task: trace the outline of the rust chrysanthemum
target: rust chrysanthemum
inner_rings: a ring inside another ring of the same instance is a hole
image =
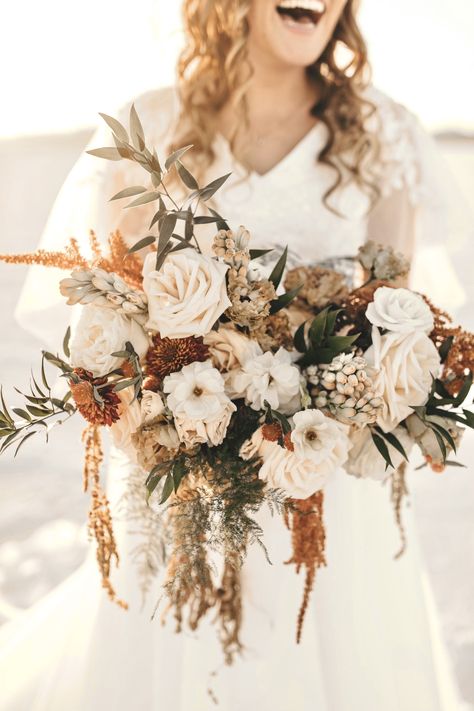
[[[95,378],[91,372],[81,368],[75,368],[69,382],[70,389],[74,401],[81,415],[90,423],[94,425],[110,426],[121,418],[119,410],[120,402],[118,395],[114,392],[112,384],[107,385],[107,378]],[[98,391],[100,395],[100,399],[96,394]]]
[[[158,334],[153,337],[153,342],[146,356],[147,372],[147,376],[154,376],[161,379],[172,373],[177,372],[185,366],[197,361],[202,362],[206,360],[210,357],[208,348],[204,343],[202,338],[189,337],[180,339],[161,338]]]

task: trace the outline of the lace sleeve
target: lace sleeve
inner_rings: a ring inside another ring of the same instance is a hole
[[[122,201],[109,202],[111,197],[124,188],[143,183],[144,172],[140,167],[128,161],[112,162],[99,159],[84,153],[74,166],[57,196],[38,246],[48,250],[61,250],[71,236],[76,238],[84,254],[89,254],[89,233],[92,229],[103,244],[111,232],[119,229],[127,240],[132,242],[146,234],[150,221],[151,205],[135,210],[124,210]],[[66,329],[73,313],[59,293],[58,282],[64,275],[60,271],[34,266],[29,269],[16,311],[16,317],[20,324],[49,346],[56,348]],[[175,93],[171,88],[145,94],[139,98],[135,102],[150,144],[156,145],[158,151],[164,150],[176,110]],[[86,149],[111,145],[110,129],[104,124],[96,130]],[[117,114],[123,123],[127,126],[129,104]]]
[[[472,234],[472,223],[469,209],[434,140],[423,129],[416,118],[404,108],[379,93],[376,98],[381,146],[375,170],[381,197],[369,218],[369,238],[390,244],[412,258],[412,287],[428,292],[435,302],[447,309],[456,310],[463,306],[472,294],[472,280],[466,269]]]

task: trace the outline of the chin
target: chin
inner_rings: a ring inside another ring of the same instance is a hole
[[[284,66],[305,67],[312,65],[319,59],[329,41],[346,2],[345,0],[253,0],[249,17],[250,31],[250,39],[271,58]]]

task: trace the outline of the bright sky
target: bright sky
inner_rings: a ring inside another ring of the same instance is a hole
[[[98,110],[113,113],[120,104],[141,91],[173,81],[173,64],[179,42],[178,2],[174,0],[82,0],[79,4],[60,0],[11,0],[3,5],[0,16],[0,63],[2,78],[2,109],[0,113],[0,137],[37,133],[73,130],[95,124]],[[361,18],[371,53],[377,85],[410,107],[432,128],[450,127],[474,130],[474,102],[471,89],[474,70],[474,0],[363,0]]]

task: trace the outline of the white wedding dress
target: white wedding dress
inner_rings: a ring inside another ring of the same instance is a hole
[[[114,581],[119,594],[131,604],[127,613],[111,604],[101,589],[93,554],[74,575],[23,616],[0,630],[1,711],[156,711],[318,711],[454,711],[458,708],[427,592],[410,511],[405,511],[409,544],[406,554],[396,562],[393,557],[400,543],[386,485],[354,479],[341,471],[336,474],[326,490],[327,568],[320,570],[300,646],[295,645],[295,626],[304,580],[283,562],[290,556],[290,538],[281,520],[262,514],[272,566],[267,564],[260,549],[252,549],[243,569],[244,622],[242,638],[246,648],[242,659],[230,668],[224,667],[212,624],[206,623],[195,633],[174,634],[172,619],[164,626],[149,617],[160,594],[158,582],[142,612],[135,567],[127,554],[137,541],[125,519],[116,524],[122,560]],[[370,218],[366,218],[367,199],[353,183],[336,194],[339,215],[323,207],[322,198],[334,175],[314,160],[325,139],[325,128],[319,124],[267,175],[248,175],[235,163],[224,137],[216,137],[217,158],[208,179],[233,171],[230,181],[217,197],[217,208],[234,228],[244,223],[251,231],[254,248],[289,245],[291,263],[305,263],[353,255],[368,236],[422,256],[414,261],[415,277],[437,301],[453,306],[463,295],[447,261],[446,238],[458,228],[446,221],[431,142],[408,112],[374,90],[369,91],[383,118],[382,150],[376,167],[382,199]],[[92,227],[102,239],[118,227],[130,241],[147,234],[148,207],[125,211],[107,200],[121,188],[142,183],[141,171],[131,162],[109,163],[84,155],[74,169],[59,196],[43,238],[43,246],[56,247],[72,234],[85,244],[88,230]],[[59,345],[71,310],[61,302],[52,273],[33,267],[18,310],[19,321],[56,349]],[[163,155],[179,107],[174,90],[158,90],[135,101],[150,143]],[[109,494],[116,508],[132,468],[122,455],[112,451],[109,469]],[[111,145],[107,130],[99,129],[90,146]],[[437,266],[443,264],[444,289],[440,292]],[[209,688],[220,703],[215,707]]]

